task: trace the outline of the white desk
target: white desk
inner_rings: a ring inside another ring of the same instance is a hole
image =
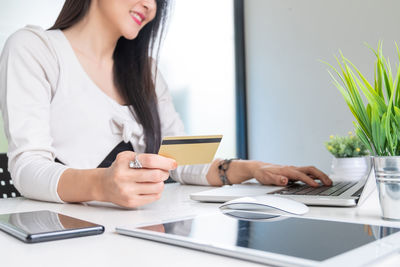
[[[227,266],[231,267],[262,266],[258,264],[159,243],[116,234],[114,230],[116,226],[182,217],[190,215],[211,213],[218,212],[218,204],[206,203],[191,201],[188,194],[206,189],[208,187],[192,186],[184,186],[177,184],[167,184],[162,197],[159,201],[135,210],[125,210],[111,205],[85,204],[56,204],[29,200],[22,198],[0,200],[0,213],[8,213],[48,209],[57,212],[104,225],[106,229],[105,233],[101,235],[33,244],[26,244],[0,231],[0,266],[97,266],[168,266],[178,267],[197,266]],[[381,220],[378,200],[376,192],[362,206],[355,208],[334,208],[312,207],[306,217],[353,222],[358,222],[400,227],[400,223],[389,222]],[[396,253],[375,264],[377,266],[400,266],[400,254]]]

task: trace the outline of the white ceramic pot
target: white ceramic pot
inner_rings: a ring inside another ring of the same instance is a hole
[[[347,181],[351,181],[355,182],[366,176],[370,169],[371,163],[371,159],[368,155],[364,157],[340,158],[333,158],[331,169],[331,173],[330,178],[335,182]]]

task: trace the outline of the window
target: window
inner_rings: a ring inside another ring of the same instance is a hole
[[[195,135],[224,134],[223,138],[216,157],[236,157],[236,119],[235,96],[235,58],[233,8],[233,0],[205,0],[201,1],[189,0],[175,0],[165,38],[160,51],[160,69],[169,86],[177,110],[180,114],[185,126],[186,134]]]

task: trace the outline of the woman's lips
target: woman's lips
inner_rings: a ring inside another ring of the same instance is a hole
[[[130,14],[133,20],[140,26],[141,26],[143,21],[145,18],[146,17],[142,14],[138,12],[130,12]]]

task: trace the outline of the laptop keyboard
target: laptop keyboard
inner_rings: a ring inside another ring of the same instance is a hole
[[[277,191],[272,192],[269,194],[292,195],[307,195],[330,196],[338,196],[352,187],[358,183],[355,182],[341,182],[330,186],[326,186],[322,185],[318,187],[312,187],[306,184],[300,183],[295,183]]]

